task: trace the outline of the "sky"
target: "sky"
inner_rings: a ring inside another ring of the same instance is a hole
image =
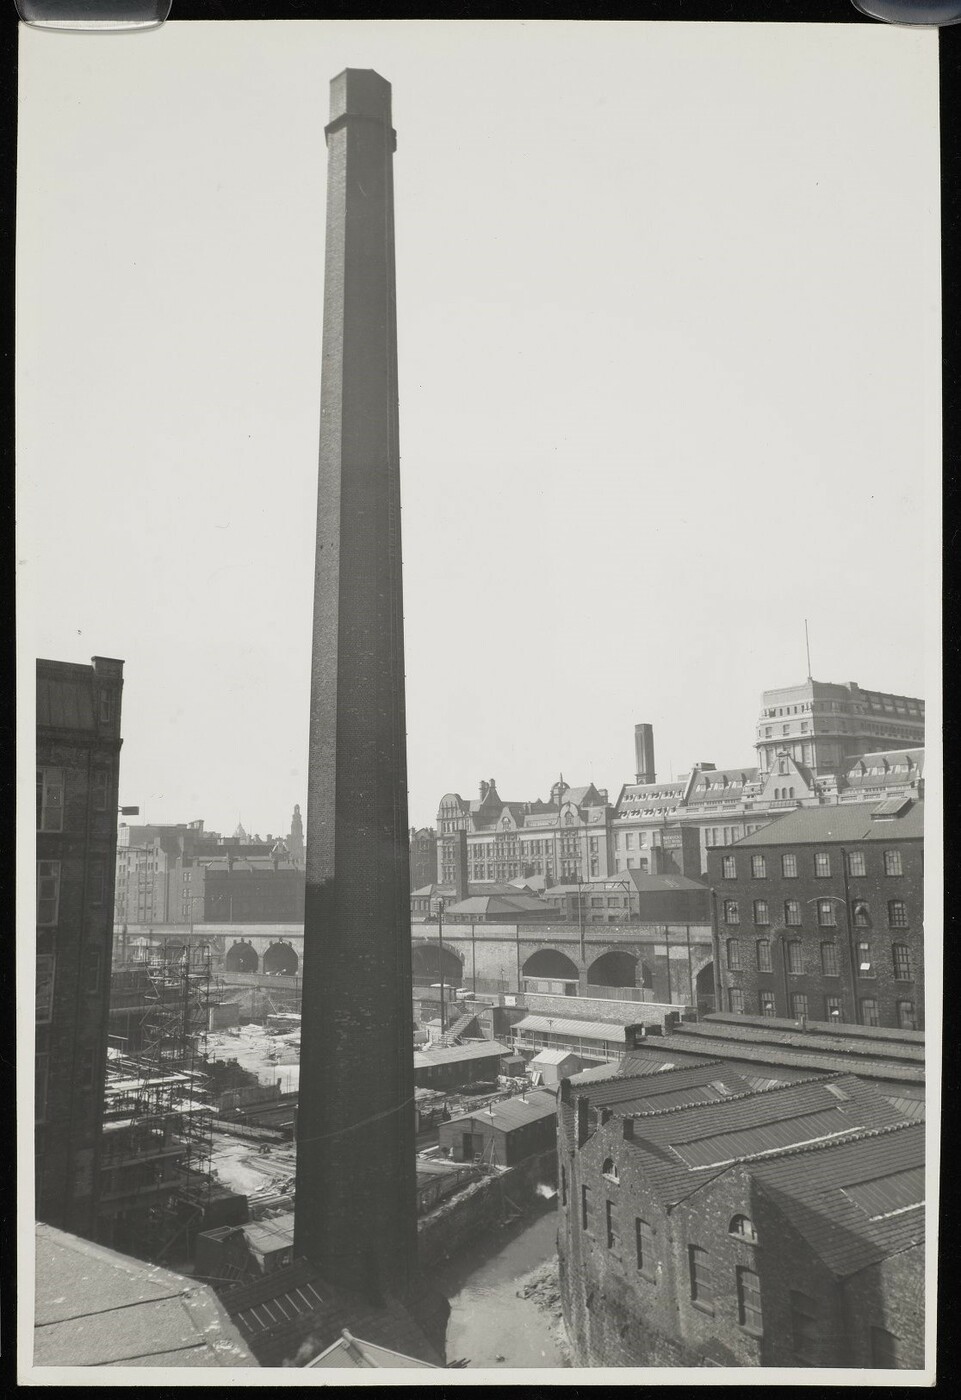
[[[329,80],[345,67],[376,68],[393,86],[410,823],[431,824],[444,792],[473,796],[484,778],[512,801],[546,797],[555,776],[617,790],[633,777],[633,724],[653,724],[659,778],[704,762],[751,764],[761,691],[804,679],[806,618],[815,677],[914,695],[930,694],[936,619],[939,314],[936,34],[878,25],[381,22],[169,23],[158,31],[109,38],[22,30],[18,197],[18,547],[20,675],[40,656],[84,663],[97,654],[125,659],[121,799],[153,823],[204,819],[209,829],[287,832],[294,803],[305,807]]]

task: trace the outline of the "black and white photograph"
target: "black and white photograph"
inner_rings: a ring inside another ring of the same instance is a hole
[[[176,21],[111,35],[20,25],[17,178],[17,416],[19,1379],[23,1385],[934,1384],[941,1003],[941,296],[938,29],[882,23],[341,20]]]

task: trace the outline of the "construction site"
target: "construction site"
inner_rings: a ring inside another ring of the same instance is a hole
[[[232,987],[230,976],[213,976],[207,946],[172,939],[113,971],[100,1195],[100,1242],[143,1258],[172,1265],[224,1285],[261,1275],[290,1260],[292,1243],[301,1016],[287,989],[260,988],[257,1008],[251,1007],[245,986]],[[507,1172],[521,1156],[552,1147],[554,1095],[530,1090],[530,1081],[502,1044],[479,1038],[476,1020],[465,1012],[442,1030],[428,1021],[417,1036],[414,1113],[417,1149],[417,1209],[423,1226],[450,1209],[451,1199],[486,1178]]]

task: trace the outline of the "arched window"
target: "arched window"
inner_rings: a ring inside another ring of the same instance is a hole
[[[619,1177],[618,1170],[612,1158],[605,1159],[602,1165],[602,1175],[607,1179],[613,1182],[619,1182]]]
[[[742,1214],[737,1214],[732,1217],[729,1226],[729,1234],[739,1239],[752,1243],[757,1243],[757,1233],[751,1219]]]

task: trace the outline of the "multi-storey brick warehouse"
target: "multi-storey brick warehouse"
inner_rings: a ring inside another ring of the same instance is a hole
[[[710,851],[709,877],[715,892],[718,978],[723,1009],[739,1013],[911,1029],[923,1027],[923,803],[899,799],[878,804],[798,810],[724,851]]]
[[[562,1083],[558,1122],[560,1204],[558,1238],[562,1297],[567,1327],[579,1365],[851,1366],[907,1369],[923,1366],[924,1131],[871,1086],[851,1076],[821,1077],[760,1090],[728,1069],[709,1065],[591,1082],[580,1076]]]
[[[123,662],[96,656],[89,666],[43,660],[37,661],[36,1138],[36,1212],[41,1221],[75,1233],[93,1235],[104,1093],[120,748],[120,721]]]

